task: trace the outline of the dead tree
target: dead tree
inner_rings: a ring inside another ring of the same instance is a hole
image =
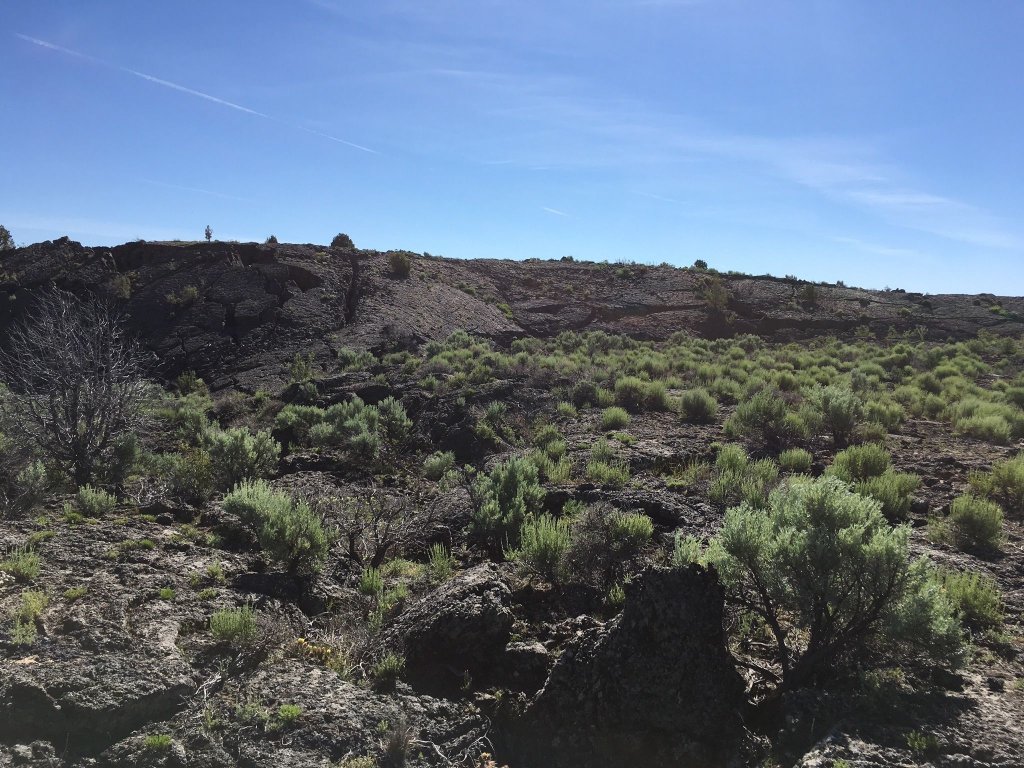
[[[0,379],[10,391],[0,404],[12,435],[81,485],[92,482],[106,457],[111,453],[119,440],[133,433],[140,425],[148,384],[143,374],[145,359],[139,347],[125,332],[119,315],[97,298],[82,299],[56,288],[41,294],[27,316],[9,330],[4,350],[0,351]]]

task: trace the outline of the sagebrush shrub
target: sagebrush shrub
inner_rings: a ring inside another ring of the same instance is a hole
[[[296,404],[288,404],[281,409],[275,418],[275,429],[289,434],[292,440],[299,443],[305,443],[309,438],[310,429],[324,421],[325,415],[325,410],[315,406]]]
[[[548,514],[534,515],[528,516],[521,526],[519,547],[506,554],[511,559],[517,560],[527,568],[553,583],[560,583],[563,564],[563,558],[569,547],[571,527],[568,521]]]
[[[571,402],[565,401],[560,401],[556,407],[556,413],[559,417],[566,418],[575,418],[578,414],[577,408]]]
[[[496,547],[517,547],[520,528],[528,513],[538,512],[545,494],[540,484],[536,466],[526,458],[513,458],[500,464],[478,480],[474,487],[474,495],[477,501],[470,526],[472,532]]]
[[[708,490],[708,497],[716,505],[723,507],[732,502],[743,501],[760,508],[766,504],[770,492],[778,480],[779,466],[770,459],[751,461],[742,446],[728,443],[720,449],[715,462]]]
[[[817,411],[822,425],[832,434],[835,445],[844,445],[848,443],[863,415],[863,405],[859,397],[850,389],[836,385],[815,389],[811,394],[809,400]]]
[[[1011,386],[1005,390],[1004,397],[1009,404],[1014,405],[1019,408],[1024,409],[1024,386]]]
[[[1010,441],[1011,433],[1011,424],[1001,415],[979,415],[961,419],[956,422],[954,430],[955,434],[972,438],[999,445],[1005,445]]]
[[[258,631],[255,611],[251,607],[247,606],[241,608],[220,610],[211,615],[209,623],[211,633],[217,641],[238,645],[247,645],[256,639]]]
[[[537,428],[533,436],[533,444],[538,447],[543,449],[552,444],[563,440],[563,436],[556,426],[548,423],[544,423]]]
[[[883,443],[890,432],[883,424],[877,422],[869,421],[861,423],[858,427],[856,434],[856,439],[861,442],[872,443]]]
[[[648,516],[642,513],[626,513],[618,512],[608,516],[610,543],[619,559],[623,559],[635,556],[649,543],[653,535],[653,522]]]
[[[668,405],[666,388],[664,382],[658,381],[646,381],[634,376],[626,376],[615,380],[614,393],[616,403],[630,412],[635,413],[647,410],[666,410]]]
[[[537,468],[539,475],[552,484],[564,484],[570,481],[573,466],[571,460],[566,456],[560,456],[556,459],[538,449],[534,449],[527,455],[527,459]],[[564,444],[559,443],[564,448]]]
[[[604,431],[622,428],[629,424],[630,418],[629,414],[623,407],[613,406],[603,410],[601,415],[600,428]]]
[[[1001,626],[1004,617],[1001,596],[995,581],[991,576],[976,572],[945,571],[938,577],[952,603],[960,613],[965,624],[973,629],[983,629]]]
[[[804,427],[796,414],[790,413],[785,402],[775,394],[767,390],[762,390],[749,399],[739,404],[733,414],[725,424],[726,435],[730,437],[747,436],[769,446],[773,446],[803,433]]]
[[[1020,514],[1024,513],[1024,454],[1019,454],[1015,457],[995,463],[990,472],[972,474],[969,479],[971,485],[979,495],[994,499],[1009,513]]]
[[[827,474],[835,476],[847,482],[861,481],[881,475],[889,468],[891,461],[891,456],[885,448],[875,443],[867,443],[862,445],[851,446],[837,453],[831,466],[826,470]]]
[[[305,501],[296,501],[287,506],[273,506],[262,519],[257,533],[261,548],[267,555],[283,564],[293,573],[303,570],[318,570],[327,553],[329,540],[321,519]]]
[[[214,476],[212,460],[208,452],[200,448],[187,448],[182,453],[165,456],[165,469],[169,484],[169,491],[175,497],[192,504],[201,504],[209,500],[214,490]]]
[[[997,549],[1003,541],[1003,512],[999,505],[991,501],[967,494],[958,497],[952,502],[949,519],[954,539],[959,546],[984,549]]]
[[[292,503],[290,497],[283,493],[276,491],[264,480],[260,479],[241,482],[224,497],[222,505],[225,511],[238,517],[244,524],[255,527],[272,510],[276,507],[282,509],[287,507]]]
[[[281,447],[271,436],[269,431],[261,431],[254,433],[244,427],[225,430],[210,428],[204,435],[204,448],[209,453],[215,486],[224,491],[245,480],[269,476],[276,471]]]
[[[920,479],[917,475],[887,470],[880,475],[875,476],[856,482],[854,487],[857,492],[875,499],[881,504],[883,514],[891,521],[905,521],[909,515],[913,495],[920,486]]]
[[[570,402],[575,408],[579,408],[597,405],[599,400],[597,384],[589,380],[580,380],[572,388],[569,395]]]
[[[772,494],[767,511],[744,505],[727,510],[722,531],[703,552],[695,540],[685,539],[677,546],[678,560],[695,559],[715,565],[730,599],[758,615],[775,638],[782,685],[790,689],[808,680],[838,674],[846,665],[917,651],[941,659],[958,660],[965,645],[951,601],[935,583],[926,561],[909,559],[909,527],[890,525],[882,515],[878,502],[851,492],[841,480],[828,477],[786,484]],[[889,656],[867,653],[879,647],[888,649]]]
[[[574,583],[584,583],[605,591],[622,580],[648,544],[653,533],[653,525],[645,515],[621,512],[606,504],[586,506],[575,504],[565,504],[562,517],[571,521],[571,532],[569,546],[564,557],[563,578]]]
[[[275,419],[275,428],[287,433],[296,443],[317,447],[344,446],[356,456],[365,460],[376,459],[382,448],[399,446],[408,437],[412,424],[402,403],[389,395],[376,406],[368,406],[358,396],[325,409],[313,406],[289,405],[281,410]]]
[[[867,402],[864,409],[864,414],[867,421],[882,424],[889,433],[898,429],[902,423],[905,415],[904,408],[898,403],[884,398]]]
[[[44,592],[36,590],[27,590],[21,594],[17,618],[25,622],[33,622],[38,618],[49,603],[49,599]]]
[[[412,262],[412,255],[406,251],[391,251],[388,255],[388,262],[393,276],[400,278],[407,278],[411,272]]]
[[[88,517],[97,518],[106,516],[113,512],[117,503],[116,497],[104,490],[87,485],[79,488],[71,504],[77,513]]]
[[[715,470],[721,473],[741,473],[747,466],[749,462],[749,458],[746,451],[742,446],[735,444],[726,444],[720,448],[716,456],[714,466]]]
[[[387,396],[376,407],[379,414],[379,422],[378,427],[384,439],[394,444],[401,442],[407,437],[412,426],[412,422],[402,404],[392,396]]]
[[[34,645],[38,637],[38,631],[35,622],[25,621],[19,618],[15,620],[9,636],[9,640],[12,645],[22,647]]]
[[[681,412],[684,422],[705,424],[714,422],[718,412],[718,401],[704,389],[699,389],[688,390],[682,393],[679,400]]]
[[[455,455],[451,452],[442,452],[438,451],[425,458],[423,464],[423,473],[425,478],[434,481],[440,480],[444,475],[455,467]]]
[[[305,501],[296,501],[286,494],[274,490],[263,480],[242,482],[224,498],[223,506],[226,511],[237,516],[255,531],[262,550],[270,557],[282,563],[294,574],[302,570],[317,570],[327,553],[329,541],[320,518]]]
[[[18,472],[15,479],[15,485],[16,495],[14,501],[14,506],[19,512],[24,513],[30,512],[45,499],[50,484],[45,467],[42,462],[36,461],[29,464]]]
[[[778,463],[781,470],[793,474],[806,474],[810,469],[812,464],[813,458],[812,454],[807,450],[800,448],[794,448],[783,451],[778,458]]]
[[[19,582],[30,582],[39,575],[41,567],[41,560],[39,554],[29,547],[19,547],[10,551],[4,559],[0,561],[0,571],[10,574]]]
[[[630,480],[630,471],[628,462],[619,456],[611,443],[605,440],[601,440],[593,446],[586,470],[587,478],[598,485],[616,488],[624,486]]]

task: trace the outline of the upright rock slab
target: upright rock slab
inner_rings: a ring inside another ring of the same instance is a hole
[[[623,613],[603,627],[586,632],[561,655],[546,683],[526,713],[520,739],[526,766],[585,765],[594,767],[635,765],[708,766],[725,764],[734,754],[741,732],[740,710],[744,702],[744,685],[727,650],[722,625],[724,596],[715,574],[695,565],[682,569],[650,568],[629,586]]]
[[[466,673],[474,677],[485,676],[501,657],[511,635],[513,616],[509,607],[511,594],[497,567],[488,562],[466,570],[407,608],[384,633],[383,644],[403,653],[406,661],[406,677],[415,689],[434,693],[457,690]]]

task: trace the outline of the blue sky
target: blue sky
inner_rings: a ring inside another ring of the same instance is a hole
[[[67,234],[89,245],[136,239],[200,238],[208,222],[218,239],[324,242],[344,230],[362,247],[401,248],[459,257],[626,259],[685,264],[701,257],[717,268],[912,290],[1024,294],[1024,3],[1010,0],[948,2],[716,0],[176,0],[172,3],[11,0],[0,9],[0,164],[0,218],[20,244]]]

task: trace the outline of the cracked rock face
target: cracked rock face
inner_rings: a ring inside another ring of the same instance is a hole
[[[511,591],[502,579],[497,567],[488,562],[469,569],[407,608],[386,631],[383,643],[405,653],[408,680],[418,689],[444,691],[458,690],[466,674],[476,677],[486,677],[504,650],[512,631]]]
[[[148,655],[120,652],[59,661],[5,662],[0,683],[0,739],[8,742],[42,740],[61,745],[73,745],[74,750],[88,751],[124,736],[149,722],[163,720],[173,715],[195,688],[187,665]]]
[[[280,369],[298,353],[310,353],[324,365],[342,348],[382,350],[444,338],[461,329],[502,342],[526,335],[553,336],[565,331],[602,331],[658,341],[682,330],[713,337],[752,333],[776,340],[807,338],[824,333],[847,333],[864,326],[878,333],[924,328],[930,338],[968,338],[983,328],[1010,335],[1024,331],[1024,299],[999,298],[1005,313],[995,314],[987,308],[998,297],[936,296],[816,285],[813,302],[801,299],[806,283],[780,278],[718,275],[728,297],[725,309],[712,310],[702,292],[706,274],[664,266],[633,265],[623,270],[597,264],[416,258],[409,279],[395,279],[385,254],[371,251],[337,251],[314,245],[235,243],[129,243],[109,249],[84,247],[65,238],[6,252],[0,264],[0,290],[13,300],[0,304],[0,329],[29,304],[33,291],[52,282],[74,291],[90,290],[122,304],[140,338],[158,355],[163,372],[170,377],[192,369],[216,388],[233,384],[249,391],[282,383]]]
[[[728,763],[741,733],[740,711],[744,701],[744,685],[725,647],[722,627],[723,593],[714,573],[693,565],[686,569],[650,568],[629,586],[623,613],[603,627],[584,631],[562,654],[527,713],[524,739],[534,743],[529,765],[541,765],[554,754],[563,760],[575,759],[587,766],[657,765],[706,766]]]
[[[208,703],[212,718],[224,718],[212,736],[195,721],[180,717],[176,722],[179,737],[171,748],[177,748],[178,758],[171,754],[163,764],[226,768],[242,765],[258,768],[302,768],[337,765],[345,756],[354,757],[376,754],[380,741],[389,738],[389,729],[402,729],[414,754],[422,752],[428,760],[410,758],[409,765],[438,764],[438,754],[457,754],[487,730],[486,721],[456,703],[414,694],[404,685],[390,695],[381,695],[339,678],[335,673],[292,659],[284,659],[260,669],[244,680],[232,679]],[[140,736],[134,736],[110,747],[99,758],[101,765],[123,768],[146,765],[151,759]],[[273,714],[282,702],[299,707],[303,715],[296,723],[284,726],[273,723]],[[243,719],[230,718],[225,714],[241,706],[249,712]]]

